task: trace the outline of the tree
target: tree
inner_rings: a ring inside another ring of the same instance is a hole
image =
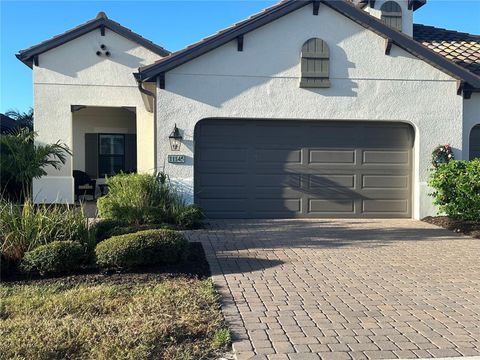
[[[17,121],[20,128],[26,128],[30,130],[30,131],[34,131],[33,130],[34,115],[33,108],[29,108],[26,112],[22,112],[17,109],[13,109],[9,110],[5,113],[5,115]]]
[[[67,159],[67,155],[71,155],[71,152],[67,145],[58,141],[56,143],[43,145],[34,144],[36,133],[24,128],[17,131],[11,134],[5,134],[0,137],[0,148],[1,152],[0,161],[0,172],[2,179],[2,194],[9,182],[15,182],[20,184],[20,190],[19,199],[25,199],[31,196],[31,187],[33,179],[38,178],[47,174],[45,168],[51,166],[58,170],[64,165]]]

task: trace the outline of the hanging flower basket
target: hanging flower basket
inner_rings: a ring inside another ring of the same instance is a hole
[[[432,153],[432,165],[436,168],[442,164],[447,164],[450,160],[454,160],[454,156],[452,147],[448,144],[444,144],[446,145],[439,145]]]

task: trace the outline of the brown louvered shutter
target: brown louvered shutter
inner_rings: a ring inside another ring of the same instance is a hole
[[[302,48],[301,61],[301,78],[300,87],[305,88],[325,88],[330,87],[329,74],[329,49],[327,44],[322,40],[318,38],[313,38],[305,42]]]
[[[137,170],[137,153],[136,138],[136,134],[125,134],[125,172],[136,172]]]
[[[384,3],[381,7],[381,19],[385,24],[394,28],[402,32],[402,11],[400,5],[393,1],[389,1]]]
[[[85,172],[93,179],[98,178],[98,133],[85,133]]]

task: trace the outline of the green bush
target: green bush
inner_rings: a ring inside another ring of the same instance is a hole
[[[105,239],[116,236],[133,233],[146,230],[164,229],[169,230],[175,230],[175,226],[168,224],[146,224],[142,225],[119,226],[111,228],[110,230],[105,233]]]
[[[88,226],[88,222],[82,208],[78,208],[66,205],[34,205],[31,200],[27,200],[22,206],[5,200],[0,200],[0,246],[1,254],[6,258],[10,260],[17,261],[21,259],[26,251],[30,251],[41,245],[49,243],[53,241],[61,241],[74,239],[82,244],[86,251],[93,250],[95,242],[91,232]]]
[[[201,210],[196,206],[186,205],[182,197],[172,185],[165,174],[160,173],[156,175],[142,174],[119,174],[108,179],[109,193],[97,201],[97,205],[100,217],[129,225],[158,224],[166,223],[179,225],[187,228],[198,226],[203,217]]]
[[[435,191],[429,195],[434,196],[434,204],[439,206],[439,210],[452,218],[466,220],[480,220],[480,160],[476,159],[471,161],[453,160],[445,164],[441,165],[432,172],[429,182],[429,184]]]
[[[184,236],[178,232],[170,230],[145,230],[135,233],[115,236],[101,242],[97,245],[95,250],[97,263],[100,267],[107,268],[132,268],[149,265],[160,264],[171,264],[180,261],[186,254],[188,247],[188,243]]]
[[[176,219],[176,223],[182,227],[187,228],[197,228],[201,223],[204,217],[202,209],[193,203],[192,205],[185,206],[177,216]]]
[[[103,240],[112,236],[111,233],[113,229],[126,226],[127,224],[121,221],[114,220],[108,219],[103,219],[96,222],[95,223],[92,227],[92,231],[94,232],[97,242],[99,242]]]
[[[71,273],[78,269],[83,261],[85,260],[85,254],[84,249],[80,243],[75,241],[54,241],[48,244],[40,246],[33,250],[26,253],[21,263],[20,269],[27,272],[38,271],[41,275],[52,274]]]

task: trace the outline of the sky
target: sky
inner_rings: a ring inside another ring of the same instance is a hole
[[[123,1],[67,1],[40,1],[0,0],[0,113],[12,109],[25,111],[33,105],[31,69],[16,59],[15,55],[18,51],[50,38],[95,17],[99,11],[105,11],[110,18],[171,51],[178,50],[273,4],[278,1],[252,0],[223,0],[209,1],[197,0],[183,1],[179,0]],[[428,0],[427,4],[415,12],[414,22],[476,34],[480,34],[480,0]]]

